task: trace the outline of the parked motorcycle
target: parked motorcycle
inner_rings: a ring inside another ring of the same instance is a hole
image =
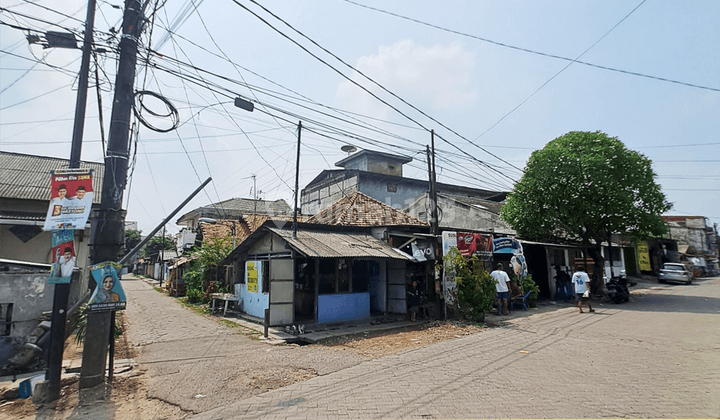
[[[622,276],[620,277],[613,277],[608,281],[607,281],[605,286],[607,290],[607,297],[615,303],[619,303],[628,302],[630,294],[628,286],[628,282],[626,278]]]

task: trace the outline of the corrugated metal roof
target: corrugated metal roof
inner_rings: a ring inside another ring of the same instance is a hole
[[[463,196],[452,194],[442,193],[438,193],[438,197],[439,196],[445,197],[456,201],[469,206],[474,206],[490,212],[494,214],[499,215],[503,202],[496,202],[478,198]]]
[[[312,223],[331,225],[352,226],[429,226],[429,224],[414,217],[404,212],[370,197],[360,192],[355,192],[339,200],[329,207],[311,217],[307,222]]]
[[[0,152],[0,198],[49,201],[51,196],[50,170],[68,168],[69,160],[64,159],[5,152]],[[104,173],[104,163],[80,162],[80,168],[94,168],[93,185],[93,203],[98,204],[101,199],[102,181]]]
[[[291,214],[292,210],[288,204],[282,199],[272,201],[241,198],[234,198],[219,202],[214,205],[206,206],[203,208],[216,209],[214,208],[222,209],[239,210],[245,214],[267,214],[271,215],[286,214]]]
[[[297,230],[297,237],[293,239],[291,229],[282,229],[268,226],[268,230],[278,235],[295,249],[307,257],[322,258],[373,258],[396,259],[414,261],[412,257],[371,236],[364,233],[354,233],[332,232],[302,229]]]

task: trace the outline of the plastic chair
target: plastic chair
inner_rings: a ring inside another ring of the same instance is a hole
[[[531,293],[531,291],[525,293],[522,297],[518,296],[511,299],[510,304],[511,307],[517,306],[522,307],[523,310],[527,310],[527,302],[528,298]]]

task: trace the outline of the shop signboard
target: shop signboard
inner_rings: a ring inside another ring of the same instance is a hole
[[[90,298],[86,311],[89,312],[104,312],[122,310],[126,309],[126,297],[119,280],[118,271],[123,267],[115,262],[104,262],[90,267],[91,274],[97,285],[93,293]]]
[[[93,169],[60,169],[51,171],[51,198],[43,230],[72,229],[85,229],[93,201],[93,191],[92,187]]]

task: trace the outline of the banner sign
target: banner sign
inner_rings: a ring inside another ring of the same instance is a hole
[[[123,289],[120,283],[117,271],[123,267],[115,262],[104,262],[90,267],[91,273],[97,285],[89,301],[86,312],[104,312],[122,310],[126,309],[126,297]]]
[[[246,262],[247,284],[247,292],[258,293],[258,270],[255,262]]]
[[[485,235],[478,233],[469,233],[459,232],[457,235],[457,247],[461,254],[466,257],[475,256],[482,260],[488,260],[492,258],[493,246],[493,235]]]
[[[638,260],[638,264],[641,271],[652,271],[648,250],[647,242],[640,242],[637,244]]]
[[[457,234],[456,232],[448,231],[442,231],[442,235],[443,257],[449,253],[451,247],[457,248],[458,245]]]
[[[51,171],[51,198],[43,230],[70,229],[84,229],[87,222],[92,205],[93,197],[92,181],[93,169],[67,169]]]
[[[48,283],[53,284],[70,283],[73,271],[76,264],[76,254],[74,246],[74,230],[62,229],[64,230],[56,230],[52,231],[52,248],[51,252],[52,258],[52,268]]]
[[[493,253],[504,253],[517,254],[518,252],[522,253],[522,245],[517,239],[513,238],[497,238],[493,240]]]

